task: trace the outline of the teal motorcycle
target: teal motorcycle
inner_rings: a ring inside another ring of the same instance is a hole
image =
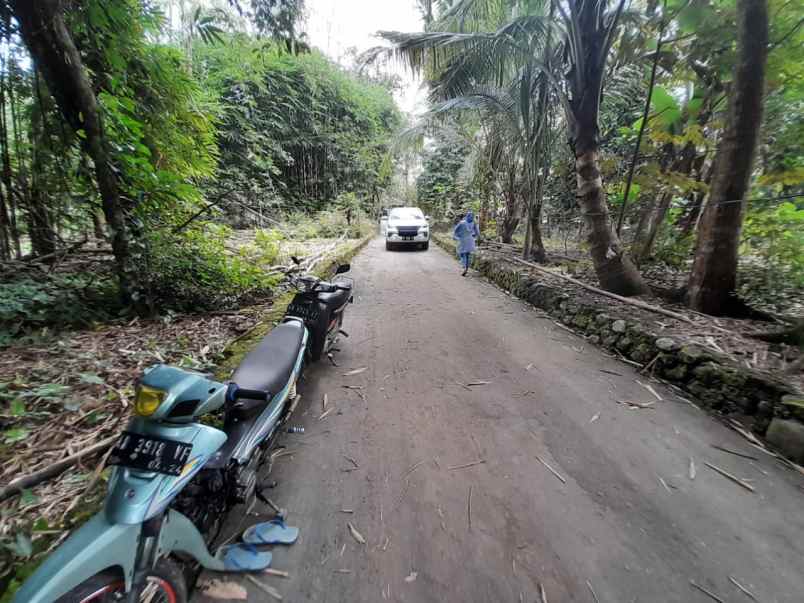
[[[297,399],[296,386],[306,359],[313,360],[330,350],[340,331],[346,304],[353,300],[350,280],[327,283],[309,275],[291,279],[299,290],[285,317],[242,361],[227,384],[215,381],[205,374],[160,364],[145,370],[135,390],[134,416],[111,452],[108,463],[113,467],[104,509],[77,530],[47,558],[17,592],[12,603],[100,603],[113,602],[185,603],[187,599],[186,567],[193,562],[206,569],[223,572],[253,572],[265,570],[271,563],[271,552],[251,543],[232,544],[209,551],[228,511],[238,504],[250,506],[256,497],[264,500],[258,478],[259,470],[283,424],[289,419]],[[281,518],[252,527],[252,533],[287,531]],[[223,410],[222,430],[199,422],[202,416]],[[336,272],[347,272],[350,266],[342,264]]]

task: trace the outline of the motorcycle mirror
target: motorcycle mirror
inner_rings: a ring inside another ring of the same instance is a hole
[[[336,270],[336,274],[341,274],[349,271],[350,269],[350,264],[340,264]]]

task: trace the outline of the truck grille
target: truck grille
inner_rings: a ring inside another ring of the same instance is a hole
[[[398,227],[398,232],[399,236],[407,237],[408,236],[416,236],[418,233],[419,227],[415,226],[413,227]]]

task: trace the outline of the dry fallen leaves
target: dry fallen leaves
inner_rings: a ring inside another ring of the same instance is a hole
[[[362,534],[355,528],[350,521],[347,525],[351,535],[359,543],[365,545],[366,541]]]
[[[645,409],[652,409],[654,402],[644,402],[646,403],[639,402],[635,402],[624,400],[616,400],[617,403],[623,405],[627,406],[630,410]]]
[[[362,368],[355,369],[346,373],[343,374],[343,376],[352,376],[360,374],[366,371],[368,367],[360,367]]]
[[[213,580],[201,586],[201,590],[204,595],[210,598],[228,600],[247,600],[247,592],[245,588],[236,582],[226,582],[219,580]]]

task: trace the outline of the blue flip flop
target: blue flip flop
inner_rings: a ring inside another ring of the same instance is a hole
[[[270,521],[257,524],[247,529],[244,533],[242,539],[244,543],[255,545],[293,544],[298,537],[299,529],[295,527],[288,527],[281,518],[276,518]]]
[[[217,552],[216,557],[224,562],[224,571],[233,572],[251,572],[262,571],[270,566],[272,559],[272,554],[267,551],[262,551],[250,544],[246,543],[240,543],[224,546]]]

